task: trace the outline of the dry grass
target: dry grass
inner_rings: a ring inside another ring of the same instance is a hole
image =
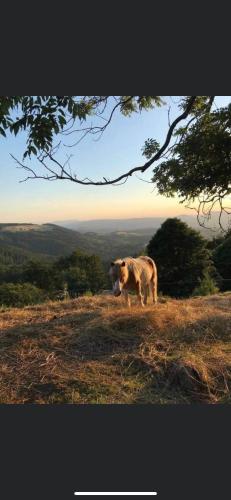
[[[143,309],[135,305],[129,310],[123,306],[122,300],[109,296],[87,297],[65,302],[51,302],[44,305],[17,309],[1,310],[0,315],[0,403],[189,403],[193,402],[214,403],[231,402],[231,293],[216,296],[186,300],[171,300],[163,301],[156,307],[150,305]]]

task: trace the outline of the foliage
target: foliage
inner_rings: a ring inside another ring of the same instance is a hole
[[[231,104],[226,107],[209,112],[203,113],[201,111],[193,114],[191,121],[191,125],[188,124],[184,127],[179,128],[176,133],[178,141],[172,148],[170,158],[160,163],[154,170],[153,181],[155,183],[160,194],[170,197],[176,194],[183,200],[189,202],[199,198],[202,215],[207,216],[215,205],[219,203],[222,209],[222,199],[231,193]]]
[[[29,283],[18,284],[12,283],[4,283],[0,285],[0,304],[6,306],[19,307],[23,307],[27,305],[40,303],[44,301],[45,297],[44,292],[35,286]]]
[[[81,124],[89,116],[96,114],[102,114],[111,96],[0,96],[0,134],[5,137],[7,131],[17,135],[20,131],[25,130],[28,132],[27,147],[24,153],[24,157],[34,155],[38,155],[41,151],[45,152],[49,152],[53,145],[54,137],[66,128],[70,129],[78,119]],[[163,103],[159,96],[118,96],[116,102],[122,114],[128,115],[139,110],[152,108],[154,105],[159,106]]]
[[[83,269],[78,268],[80,267],[71,267],[66,270],[61,272],[58,277],[59,283],[61,282],[61,286],[63,286],[66,282],[68,291],[70,297],[76,297],[83,294],[88,290],[89,290],[89,284],[87,278],[86,271]]]
[[[209,273],[206,273],[204,277],[202,279],[200,283],[194,290],[192,294],[192,296],[201,296],[212,295],[218,293],[219,289],[216,285],[216,283]]]
[[[48,291],[54,287],[54,273],[52,267],[52,265],[47,262],[37,261],[29,261],[24,268],[23,276],[22,277],[23,281],[29,282],[37,287]]]
[[[139,253],[150,237],[151,230],[147,231],[115,232],[108,234],[99,234],[92,232],[83,233],[69,229],[53,224],[46,224],[39,226],[37,230],[35,225],[31,225],[31,229],[20,231],[10,231],[6,228],[0,231],[0,240],[2,251],[9,252],[9,257],[2,257],[0,249],[0,263],[15,263],[24,262],[31,260],[53,259],[62,256],[68,256],[78,248],[85,253],[92,254],[96,254],[104,261],[110,261],[122,255],[125,256],[131,254]]]
[[[14,264],[12,265],[0,265],[0,283],[6,282],[7,283],[18,283],[23,281],[23,277],[24,267],[23,265],[18,265]]]
[[[217,236],[219,237],[215,237],[211,240],[208,240],[207,243],[207,247],[208,249],[213,251],[214,250],[222,243],[223,243],[223,242],[225,238],[225,236]]]
[[[159,290],[165,295],[176,297],[181,297],[190,296],[197,284],[199,284],[206,274],[212,272],[212,265],[210,252],[206,247],[206,242],[198,232],[188,227],[187,225],[176,218],[168,218],[162,225],[150,241],[147,247],[148,254],[156,262],[158,273]]]
[[[224,239],[223,243],[222,243],[216,248],[215,249],[213,255],[214,262],[217,269],[223,279],[222,288],[223,291],[227,290],[231,290],[231,237],[229,233],[229,236]]]
[[[95,255],[89,255],[79,250],[77,250],[67,257],[62,257],[53,263],[54,262],[48,262],[30,261],[25,265],[22,279],[50,293],[50,297],[53,297],[55,292],[63,290],[66,285],[67,289],[71,297],[80,295],[90,290],[93,294],[103,288],[105,281],[105,274],[99,257]]]
[[[1,245],[0,250],[0,265],[6,266],[13,265],[21,265],[25,263],[27,261],[29,254],[20,249],[9,246],[11,245],[3,246],[1,246],[5,244],[4,243],[2,236],[0,240]]]
[[[150,159],[158,150],[160,146],[160,144],[155,140],[151,138],[146,140],[144,145],[142,149],[142,154],[148,159]]]
[[[148,253],[144,245],[150,237],[152,230],[146,230],[142,233],[125,231],[101,235],[94,233],[83,234],[54,225],[34,226],[27,229],[21,225],[19,229],[16,224],[11,224],[11,230],[2,225],[0,232],[1,243],[0,256],[0,283],[30,283],[45,292],[46,297],[63,299],[65,296],[64,289],[66,285],[70,296],[74,297],[87,293],[95,294],[102,289],[111,289],[111,282],[108,275],[111,259],[130,255],[134,257]],[[196,285],[200,286],[204,276],[203,269],[207,270],[208,260],[210,268],[209,275],[221,288],[222,280],[214,271],[209,257],[211,251],[215,249],[229,237],[218,237],[210,242],[202,240],[207,247],[207,252],[201,251],[201,260],[197,257],[196,261],[199,271],[192,270],[186,257],[188,253],[191,257],[191,250],[187,248],[189,243],[188,236],[183,238],[181,232],[177,237],[177,242],[181,241],[179,263],[175,254],[169,265],[169,270],[161,261],[167,258],[166,251],[171,248],[170,244],[174,231],[169,231],[159,246],[159,256],[156,257],[160,262],[158,267],[159,275],[159,291],[165,295],[182,296],[192,293]],[[220,268],[221,264],[217,263],[218,271],[221,275]],[[158,248],[158,244],[155,243],[155,254]],[[191,235],[196,233],[188,228]],[[227,261],[227,269],[229,266],[229,255]],[[177,276],[177,268],[181,269]],[[178,289],[175,284],[175,280],[178,284]],[[188,276],[190,283],[187,285]],[[195,240],[192,244],[195,248]]]
[[[90,291],[94,294],[104,287],[105,283],[105,274],[99,257],[95,255],[89,255],[77,250],[68,257],[60,258],[54,267],[63,272],[58,276],[63,282],[67,282],[69,291],[72,296],[89,291]]]

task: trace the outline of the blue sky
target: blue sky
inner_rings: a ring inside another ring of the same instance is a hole
[[[38,223],[69,219],[123,218],[130,217],[172,216],[192,212],[184,207],[177,199],[167,199],[153,192],[153,186],[133,177],[124,185],[120,186],[92,187],[82,186],[66,181],[49,182],[41,180],[33,180],[23,183],[19,183],[25,176],[25,172],[17,168],[9,153],[20,159],[25,148],[26,134],[22,133],[15,137],[0,138],[1,145],[0,162],[0,222],[31,222]],[[92,136],[81,142],[78,146],[71,148],[62,148],[59,158],[64,159],[66,154],[71,153],[73,156],[71,160],[71,168],[81,176],[87,176],[96,180],[103,176],[114,177],[127,170],[142,163],[144,159],[141,153],[141,149],[146,139],[152,137],[161,143],[164,141],[168,125],[167,116],[168,104],[162,108],[133,115],[129,118],[116,114],[113,121],[99,141],[95,141]],[[217,107],[230,102],[230,96],[217,96],[216,101]],[[171,106],[171,121],[178,114],[177,106],[173,102],[168,102]],[[145,181],[151,179],[152,169],[142,177]],[[33,158],[31,166],[38,169],[37,162]]]

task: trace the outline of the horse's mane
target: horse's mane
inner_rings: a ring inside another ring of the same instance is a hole
[[[136,259],[132,257],[126,257],[128,258],[124,259],[127,263],[129,272],[132,272],[135,277],[138,277],[139,275],[138,267],[136,261]]]

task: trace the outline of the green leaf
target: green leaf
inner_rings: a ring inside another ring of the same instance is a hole
[[[0,128],[0,134],[4,136],[5,138],[6,136],[6,134],[3,128],[1,126]]]

